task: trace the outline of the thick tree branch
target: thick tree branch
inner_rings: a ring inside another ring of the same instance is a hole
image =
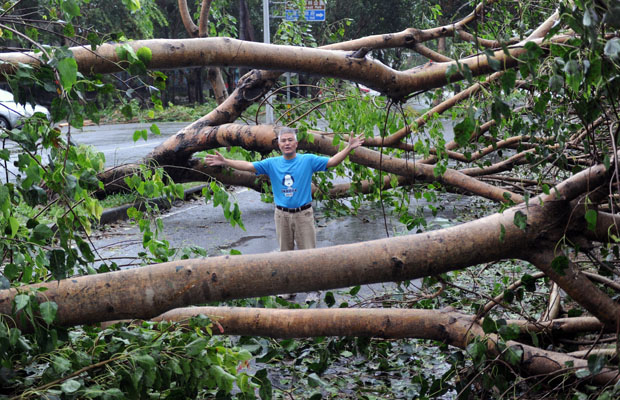
[[[187,3],[187,0],[178,0],[178,5],[181,18],[186,30],[191,37],[196,37],[198,34],[199,28],[195,25],[191,16],[190,15]]]
[[[513,211],[508,210],[501,214],[497,214],[468,223],[437,231],[353,244],[301,251],[218,257],[192,260],[182,260],[133,269],[79,277],[20,288],[20,291],[46,287],[47,291],[36,294],[43,299],[56,302],[58,306],[57,323],[61,325],[72,325],[122,319],[148,319],[174,308],[213,301],[334,288],[381,282],[411,280],[426,276],[438,275],[445,272],[516,255],[526,240],[526,234],[512,223],[514,216]],[[12,314],[12,299],[18,293],[17,289],[0,290],[0,314]],[[500,240],[502,224],[505,240]],[[126,304],[133,304],[130,310]]]
[[[197,131],[192,129],[197,125],[193,124],[181,131],[176,135],[167,140],[168,145],[156,148],[148,157],[166,164],[186,158],[195,152],[227,146],[240,146],[246,149],[267,153],[276,148],[276,135],[274,127],[265,125],[254,126],[227,124],[216,127],[207,126]],[[420,164],[406,160],[383,155],[376,151],[364,148],[360,148],[348,157],[352,162],[419,181],[433,182],[437,181],[500,202],[513,201],[517,203],[523,200],[521,196],[480,181],[454,170],[448,169],[442,176],[436,176],[432,165]],[[331,137],[313,134],[313,141],[300,141],[299,149],[332,156],[338,151],[338,147],[333,146]]]
[[[558,264],[553,262],[558,256],[551,251],[543,251],[531,248],[529,253],[532,253],[525,257],[539,269],[544,272],[554,281],[574,300],[605,324],[611,327],[615,327],[620,321],[620,306],[598,288],[583,274],[579,271],[577,266],[571,261],[566,258],[567,264],[561,263],[563,269],[559,270]]]
[[[212,0],[202,0],[198,29],[198,37],[208,37],[209,35],[208,27],[210,11]]]
[[[378,309],[315,309],[295,310],[222,307],[194,307],[172,310],[155,318],[155,321],[184,322],[194,316],[205,315],[215,321],[223,328],[223,332],[213,328],[215,334],[254,336],[264,336],[278,338],[316,337],[329,336],[353,336],[391,338],[414,338],[434,340],[464,349],[474,340],[486,339],[482,328],[471,317],[448,309],[440,310]],[[587,361],[561,353],[543,350],[513,341],[508,341],[508,347],[524,350],[520,366],[526,373],[532,375],[562,373],[570,364],[575,368],[587,368]],[[618,380],[618,372],[606,368],[598,375],[592,378],[597,383],[609,384]],[[492,335],[488,339],[489,350],[496,354],[501,352],[497,346],[497,338]]]

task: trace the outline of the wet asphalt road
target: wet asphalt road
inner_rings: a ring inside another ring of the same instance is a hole
[[[105,167],[107,168],[123,164],[135,162],[141,159],[169,137],[175,134],[182,128],[190,124],[190,122],[158,122],[156,124],[160,132],[158,135],[151,130],[153,123],[136,123],[105,125],[97,125],[85,126],[80,129],[71,129],[71,140],[77,144],[92,145],[105,155]],[[140,139],[134,142],[133,138],[134,132],[146,130],[148,136],[148,140]],[[62,132],[66,135],[68,131],[65,126]]]
[[[261,202],[259,193],[243,188],[238,188],[235,192],[235,197],[240,207],[245,230],[237,226],[232,227],[224,217],[220,207],[214,208],[211,203],[205,204],[203,198],[178,203],[160,216],[164,223],[164,231],[161,238],[168,240],[173,247],[197,246],[205,248],[209,256],[224,255],[234,249],[244,254],[253,254],[278,251],[273,214],[273,204]],[[314,202],[317,231],[317,247],[325,247],[389,237],[406,232],[405,227],[388,214],[385,221],[380,209],[365,207],[355,216],[332,217],[326,218],[323,214],[323,209],[320,203]],[[113,257],[132,256],[143,250],[138,240],[139,230],[127,221],[119,221],[105,227],[95,235],[99,247],[105,248],[105,254]]]
[[[205,249],[209,257],[227,254],[233,249],[243,254],[254,254],[278,251],[275,230],[273,204],[263,203],[258,192],[239,187],[234,193],[241,210],[245,231],[238,226],[232,227],[224,217],[221,207],[214,208],[211,203],[206,203],[202,197],[192,200],[178,203],[160,216],[164,224],[164,229],[159,238],[170,242],[171,246],[177,248],[195,246]],[[391,215],[384,215],[380,207],[367,205],[361,209],[357,215],[325,218],[323,205],[314,201],[318,248],[378,239],[411,233]],[[120,221],[107,225],[93,234],[93,241],[102,257],[109,257],[121,266],[131,267],[132,257],[143,251],[141,236],[137,227],[128,221]],[[359,293],[361,298],[367,298],[390,291],[395,287],[393,283],[365,285]],[[445,210],[439,215],[433,218],[428,210],[426,215],[429,220],[441,225],[451,225],[453,214],[451,210]],[[308,293],[299,293],[293,301],[304,302]],[[337,303],[347,300],[338,295],[338,291],[332,291],[336,296]]]

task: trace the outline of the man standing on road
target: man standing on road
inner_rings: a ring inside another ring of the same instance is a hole
[[[278,144],[283,156],[274,157],[256,162],[251,162],[240,160],[233,160],[225,158],[218,152],[214,155],[207,155],[205,159],[208,166],[226,166],[239,170],[268,175],[270,179],[276,208],[275,213],[276,234],[281,251],[294,250],[296,243],[298,249],[308,249],[316,247],[316,237],[312,205],[311,186],[312,174],[340,164],[351,151],[361,146],[364,141],[363,135],[356,136],[351,135],[347,146],[330,158],[311,154],[296,154],[298,143],[294,129],[281,129],[278,133]]]

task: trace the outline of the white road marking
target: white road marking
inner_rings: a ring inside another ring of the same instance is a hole
[[[196,205],[191,207],[190,207],[179,210],[175,212],[167,213],[161,216],[162,219],[170,217],[178,214],[182,212],[186,212],[187,211],[195,208],[200,207],[200,205]]]

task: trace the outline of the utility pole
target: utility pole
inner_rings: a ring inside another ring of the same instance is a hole
[[[263,23],[264,39],[264,43],[270,44],[270,19],[269,0],[263,0]],[[273,109],[270,103],[266,101],[265,113],[266,111],[266,124],[273,124],[274,120]],[[271,90],[267,95],[268,98],[271,94]]]

